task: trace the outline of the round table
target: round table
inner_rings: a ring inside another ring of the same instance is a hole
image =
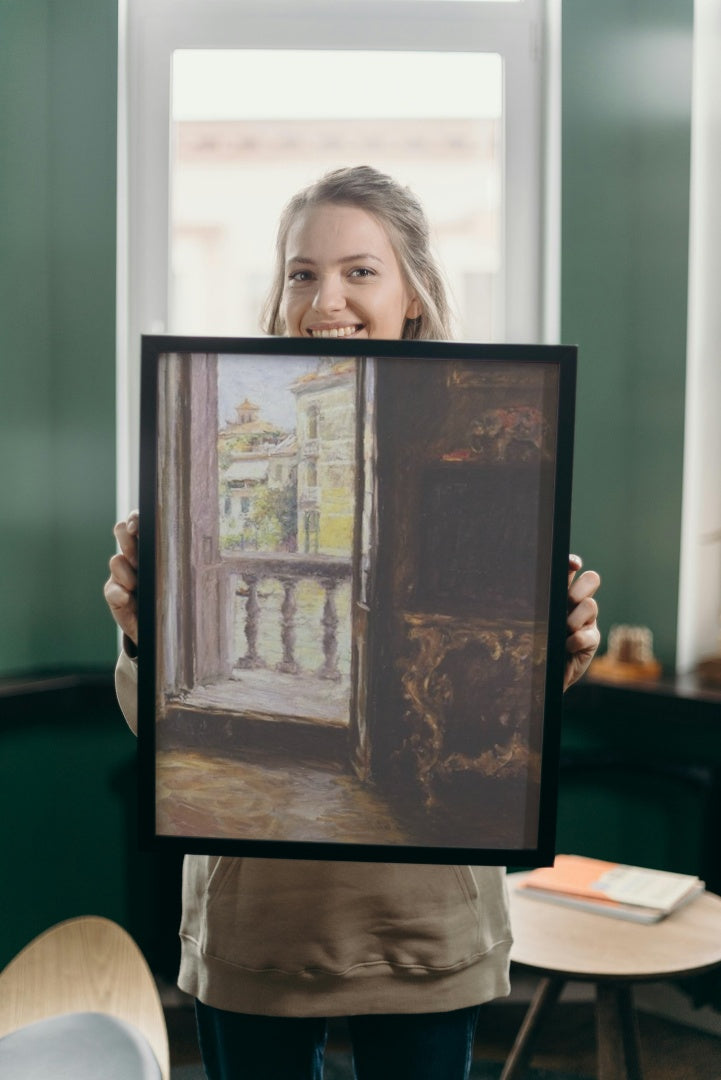
[[[508,874],[511,915],[514,943],[511,953],[512,961],[542,976],[501,1076],[501,1080],[520,1080],[530,1059],[534,1040],[542,1021],[557,1000],[567,980],[594,982],[596,989],[596,1020],[599,1080],[642,1080],[636,1020],[632,1000],[632,985],[637,982],[661,980],[693,975],[721,966],[721,898],[707,891],[659,922],[645,924],[579,910],[531,898],[516,886],[526,877],[525,873]]]

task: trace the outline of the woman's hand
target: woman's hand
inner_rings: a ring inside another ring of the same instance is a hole
[[[598,606],[593,596],[601,584],[599,575],[594,571],[586,571],[576,579],[576,574],[583,566],[581,558],[575,555],[569,555],[568,587],[568,608],[566,650],[567,654],[563,687],[564,692],[584,674],[591,662],[600,642],[600,634],[597,625]]]
[[[110,576],[104,587],[104,595],[114,619],[124,634],[137,646],[138,640],[137,587],[139,514],[136,509],[128,515],[127,520],[118,522],[113,530],[121,551],[109,560]]]

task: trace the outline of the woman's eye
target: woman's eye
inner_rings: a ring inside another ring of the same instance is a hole
[[[289,282],[304,283],[310,280],[312,276],[310,270],[299,270],[289,273],[288,278]]]
[[[351,277],[361,278],[365,278],[369,277],[374,276],[374,271],[367,267],[358,267],[353,269],[350,273]]]

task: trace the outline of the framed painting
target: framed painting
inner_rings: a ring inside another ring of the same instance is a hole
[[[539,865],[553,860],[565,631],[576,353],[572,347],[264,338],[248,339],[152,337],[143,338],[139,594],[139,742],[143,844],[206,853],[375,861]]]

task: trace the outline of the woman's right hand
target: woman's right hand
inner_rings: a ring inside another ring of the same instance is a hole
[[[138,640],[137,587],[139,512],[135,510],[129,514],[127,519],[116,524],[113,531],[121,551],[109,560],[110,576],[104,585],[104,595],[114,619],[124,634],[137,646]]]

